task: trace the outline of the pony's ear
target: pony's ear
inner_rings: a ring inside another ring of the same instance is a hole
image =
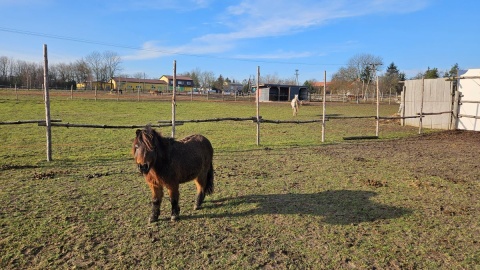
[[[137,138],[141,133],[142,131],[139,129],[138,130],[137,128],[136,133]]]
[[[151,126],[151,124],[147,124],[149,125],[146,125],[145,130],[145,134],[151,137],[156,132],[155,129],[154,130]]]

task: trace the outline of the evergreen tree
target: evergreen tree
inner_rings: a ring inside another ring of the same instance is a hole
[[[396,93],[400,93],[402,89],[401,84],[400,86],[399,81],[404,81],[406,77],[404,73],[399,72],[399,71],[396,65],[395,65],[393,61],[387,68],[384,78],[383,83],[388,89],[395,89]]]
[[[457,62],[456,64],[455,64],[451,67],[450,71],[446,71],[444,75],[444,77],[453,77],[457,76],[459,70],[459,66]]]
[[[394,63],[393,61],[387,68],[386,73],[385,75],[388,76],[395,76],[399,77],[400,72],[399,71],[397,67]]]

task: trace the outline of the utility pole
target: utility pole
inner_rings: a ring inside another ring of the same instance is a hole
[[[298,71],[300,70],[297,69],[295,70],[296,82],[297,87],[299,85],[298,78],[299,74]]]

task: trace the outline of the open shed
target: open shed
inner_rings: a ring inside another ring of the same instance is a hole
[[[308,100],[308,91],[307,87],[303,86],[292,85],[270,84],[263,84],[259,86],[259,102],[276,101],[291,101],[297,94],[300,100]]]

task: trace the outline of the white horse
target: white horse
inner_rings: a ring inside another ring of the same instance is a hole
[[[293,111],[293,116],[296,116],[298,112],[299,104],[299,102],[298,95],[295,95],[291,102],[291,106]]]

